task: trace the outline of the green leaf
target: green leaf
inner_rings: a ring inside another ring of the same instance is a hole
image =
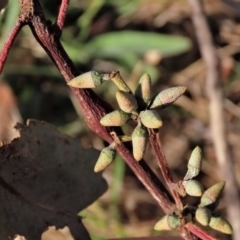
[[[190,48],[191,45],[190,40],[184,37],[167,35],[165,34],[149,33],[133,31],[122,31],[120,32],[113,32],[104,34],[97,37],[92,40],[86,44],[84,50],[88,52],[92,57],[109,58],[113,58],[117,59],[120,55],[129,55],[129,53],[133,54],[141,55],[145,54],[149,50],[156,50],[164,57],[170,56],[182,53]]]

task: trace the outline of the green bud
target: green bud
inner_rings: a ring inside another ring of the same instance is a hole
[[[113,144],[114,145],[110,145],[102,150],[98,159],[96,163],[94,168],[94,172],[98,172],[103,170],[112,163],[113,160],[115,159],[116,155],[115,145]]]
[[[186,192],[188,195],[197,197],[202,196],[202,195],[204,191],[204,189],[202,185],[199,181],[195,180],[191,180],[187,181],[184,181],[183,184],[184,187]]]
[[[104,126],[121,126],[123,125],[130,119],[131,115],[131,114],[126,113],[120,110],[116,110],[112,112],[105,115],[100,121],[100,123]]]
[[[137,102],[134,96],[131,94],[130,93],[119,90],[116,93],[116,98],[120,108],[121,108],[121,110],[127,113],[135,112],[138,106],[137,107]]]
[[[138,86],[135,92],[135,96],[138,102],[138,104],[142,109],[147,107],[151,99],[151,79],[149,75],[150,74],[145,73],[141,78],[139,82]]]
[[[198,175],[201,169],[202,161],[202,152],[200,148],[198,147],[196,147],[192,152],[190,159],[189,159],[187,167],[188,167],[188,170],[185,177],[184,176],[184,180],[188,180],[193,178],[194,177]]]
[[[133,155],[136,160],[139,161],[142,159],[145,153],[147,144],[148,142],[148,136],[149,136],[147,128],[145,127],[140,123],[134,130],[132,134],[132,139],[133,151]]]
[[[140,118],[143,125],[148,128],[160,128],[162,125],[162,120],[160,116],[157,111],[153,110],[146,110],[141,112],[140,113]]]
[[[230,224],[227,220],[222,217],[218,216],[212,216],[210,221],[209,226],[213,229],[221,232],[227,234],[232,234],[233,232],[232,228]]]
[[[198,208],[195,214],[196,220],[201,224],[204,226],[207,226],[209,223],[212,215],[210,210],[209,209],[204,207],[199,207],[201,208]]]
[[[210,205],[216,202],[220,196],[221,193],[225,185],[225,181],[222,181],[215,184],[206,190],[203,194],[201,198],[200,206],[202,207]]]
[[[80,75],[74,78],[67,83],[70,86],[77,88],[94,88],[100,86],[103,82],[104,80],[108,80],[108,78],[109,78],[107,74],[101,74],[95,71],[91,71]]]
[[[175,101],[186,91],[187,87],[185,86],[177,86],[179,87],[174,87],[166,89],[161,92],[154,97],[153,98],[152,102],[150,106],[150,109],[159,108],[163,108],[171,104]]]
[[[162,218],[155,224],[154,229],[158,231],[169,230],[175,229],[179,226],[181,225],[181,221],[179,217],[175,215],[166,215]]]

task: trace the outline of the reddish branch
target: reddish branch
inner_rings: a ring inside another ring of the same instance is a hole
[[[23,25],[20,21],[17,21],[14,27],[10,33],[5,43],[1,52],[0,53],[0,75],[2,71],[8,55],[16,37],[20,31]]]
[[[179,195],[177,191],[175,190],[172,176],[169,168],[168,163],[165,156],[163,152],[162,146],[159,133],[152,131],[150,135],[150,142],[153,149],[158,162],[159,167],[162,173],[163,177],[169,188],[174,198],[176,204],[176,208],[180,211],[182,210],[183,206],[182,207],[182,202]]]
[[[200,238],[200,239],[207,240],[219,240],[216,238],[211,236],[211,235],[204,231],[199,227],[191,222],[190,222],[186,224],[185,225],[184,227],[194,234],[196,236]]]
[[[56,23],[60,31],[61,29],[62,31],[64,24],[66,15],[68,6],[70,1],[71,0],[62,0],[61,5],[59,11],[58,18],[57,16],[57,21]]]
[[[21,8],[18,20],[5,45],[0,57],[0,72],[3,67],[12,44],[22,26],[26,24],[31,28],[32,32],[36,39],[46,52],[55,64],[66,81],[70,80],[78,75],[78,72],[73,63],[62,46],[59,40],[64,23],[69,0],[62,0],[59,14],[55,25],[50,24],[45,18],[38,0],[19,0]],[[133,158],[132,154],[126,146],[123,144],[117,147],[118,152],[122,157],[158,203],[162,208],[165,213],[169,214],[176,211],[176,206],[173,202],[172,197],[163,185],[149,167],[143,160],[139,163]],[[111,129],[103,127],[100,123],[100,120],[104,115],[112,110],[111,106],[98,97],[92,90],[81,90],[72,87],[71,89],[77,98],[81,107],[86,121],[91,130],[98,134],[101,138],[110,143],[113,141],[112,137],[110,133],[113,130],[117,132],[122,131],[119,129]],[[168,184],[172,183],[172,178],[165,158],[161,146],[160,139],[157,139],[156,144],[153,144],[155,150],[164,176]],[[189,240],[193,239],[190,233],[185,229],[179,230],[182,237]],[[177,205],[178,207],[181,205],[179,197],[170,187]],[[205,234],[205,240],[214,240],[206,234]],[[187,229],[192,232],[192,228]],[[200,232],[204,230],[199,229]]]

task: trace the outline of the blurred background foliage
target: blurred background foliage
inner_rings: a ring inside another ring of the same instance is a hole
[[[152,77],[154,93],[171,86],[188,85],[188,92],[172,106],[161,112],[164,124],[160,132],[166,156],[176,181],[182,179],[187,169],[187,161],[192,149],[198,144],[203,150],[204,156],[203,170],[199,178],[207,188],[218,180],[226,180],[221,178],[216,170],[216,159],[209,129],[208,102],[204,92],[205,68],[200,56],[191,19],[191,10],[186,0],[88,0],[71,0],[61,38],[61,42],[80,73],[92,70],[107,72],[118,70],[132,89],[136,88],[139,79],[144,72],[148,72]],[[89,130],[84,121],[77,101],[70,91],[60,73],[34,38],[28,27],[24,27],[14,43],[0,79],[0,141],[9,141],[17,135],[12,128],[16,122],[24,122],[30,118],[44,120],[58,127],[60,131],[78,138],[85,147],[92,145],[100,150],[104,145],[101,139]],[[120,237],[152,236],[162,234],[152,230],[153,225],[163,214],[154,200],[119,157],[103,174],[109,185],[109,191],[90,207],[82,212],[83,220],[93,239]],[[224,79],[224,88],[227,97],[224,103],[228,131],[227,135],[235,161],[235,173],[239,172],[239,152],[240,110],[240,66],[239,62],[240,42],[240,21],[238,9],[230,1],[204,0],[210,28],[214,37],[214,42],[221,59],[221,68]],[[19,7],[15,0],[9,0],[6,9],[2,0],[0,7],[0,50],[18,15]],[[115,86],[111,83],[103,85],[96,90],[100,97],[111,103],[114,108],[118,107],[115,100]],[[60,1],[41,0],[46,18],[55,23]],[[149,146],[145,159],[157,175],[162,178],[152,151]],[[198,204],[197,199],[185,198],[185,202]],[[126,133],[132,131],[132,125],[123,128]],[[231,239],[217,233],[212,233],[223,239]],[[226,209],[226,204],[222,202],[220,210]]]

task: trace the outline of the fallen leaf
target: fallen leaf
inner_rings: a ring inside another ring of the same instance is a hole
[[[106,189],[106,184],[101,175],[93,172],[94,165],[99,154],[99,151],[92,149],[84,149],[77,140],[62,134],[49,124],[35,120],[31,120],[27,122],[27,126],[18,124],[17,128],[20,133],[20,138],[16,138],[9,144],[3,145],[0,149],[0,219],[1,239],[7,239],[12,238],[17,234],[25,236],[27,240],[40,239],[43,232],[50,226],[55,226],[61,228],[68,226],[72,235],[76,239],[89,239],[89,235],[83,226],[80,217],[77,216],[78,212],[86,207],[98,198]]]

